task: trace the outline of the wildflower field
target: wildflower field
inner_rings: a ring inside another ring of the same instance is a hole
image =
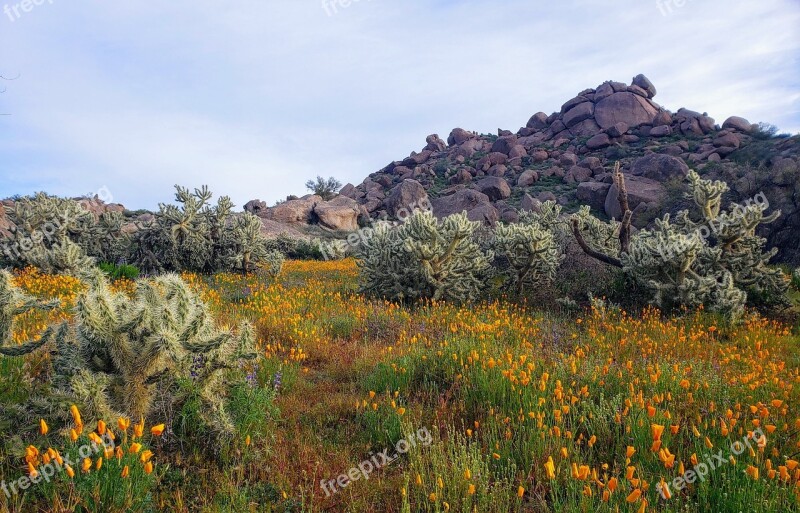
[[[225,405],[234,420],[235,436],[212,439],[194,422],[202,404],[189,396],[180,412],[164,411],[157,423],[125,418],[88,419],[69,402],[32,416],[27,429],[11,432],[0,416],[0,511],[351,512],[800,512],[800,338],[796,328],[752,314],[735,326],[701,310],[669,318],[652,309],[630,313],[599,303],[575,315],[549,305],[520,304],[503,298],[467,305],[428,302],[409,306],[369,299],[357,294],[358,269],[353,259],[329,262],[290,261],[274,282],[255,274],[182,275],[209,306],[220,326],[234,326],[246,319],[254,325],[259,356],[239,370],[246,378]],[[13,275],[17,286],[40,299],[61,299],[59,309],[26,313],[17,320],[13,341],[27,341],[56,321],[72,319],[72,308],[83,285],[77,279],[24,270]],[[0,410],[4,415],[16,404],[37,404],[37,397],[50,397],[47,351],[19,358],[0,358]],[[133,283],[120,279],[113,288],[133,295]],[[44,480],[44,464],[57,470]],[[76,465],[55,464],[69,455]]]

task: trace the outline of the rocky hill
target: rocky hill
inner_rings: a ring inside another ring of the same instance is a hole
[[[600,216],[619,218],[621,214],[609,172],[618,160],[624,171],[636,228],[646,227],[658,216],[687,207],[684,179],[691,167],[709,178],[724,180],[731,186],[728,200],[736,202],[767,201],[771,211],[779,209],[784,214],[763,232],[770,245],[780,248],[779,261],[800,264],[800,136],[776,136],[766,128],[735,116],[719,125],[710,115],[682,108],[673,113],[653,101],[657,89],[644,75],[637,75],[630,85],[611,81],[581,92],[552,114],[536,113],[516,132],[500,129],[497,134],[480,134],[460,128],[453,129],[445,141],[435,133],[426,137],[425,146],[371,174],[358,185],[347,184],[336,198],[326,201],[313,194],[270,207],[258,199],[245,204],[245,210],[260,216],[267,236],[287,234],[294,239],[323,234],[338,236],[368,224],[371,219],[395,219],[415,208],[430,206],[438,217],[467,210],[469,218],[489,224],[517,221],[520,211],[533,210],[546,200],[555,200],[569,213],[586,203]],[[81,199],[84,208],[97,214],[109,210],[125,211],[128,221],[125,230],[136,230],[136,221],[146,220],[152,214],[127,212],[121,205],[106,205],[95,198]],[[12,227],[0,208],[0,236]]]
[[[740,117],[730,117],[720,125],[707,114],[682,108],[674,113],[655,103],[656,88],[644,75],[637,75],[630,84],[610,81],[579,93],[554,114],[536,113],[516,132],[500,129],[497,134],[480,134],[460,128],[453,129],[445,141],[435,133],[427,137],[425,146],[371,174],[360,185],[347,184],[334,201],[324,202],[317,196],[308,196],[270,208],[258,201],[251,202],[247,208],[265,219],[296,226],[314,222],[331,229],[352,230],[367,218],[396,218],[409,209],[429,203],[438,217],[466,210],[471,219],[487,223],[514,222],[522,210],[535,209],[542,201],[555,200],[571,212],[586,203],[601,216],[620,218],[619,207],[609,173],[615,161],[620,161],[625,174],[636,227],[645,227],[657,216],[685,207],[683,180],[691,167],[707,177],[724,180],[731,185],[730,201],[742,202],[767,199],[771,210],[780,209],[784,215],[764,233],[770,244],[780,248],[780,260],[800,262],[800,137],[776,136],[761,125],[754,125]]]

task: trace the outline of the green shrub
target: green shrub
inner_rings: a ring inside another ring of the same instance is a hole
[[[138,268],[132,265],[126,264],[114,264],[106,262],[101,262],[98,266],[104,273],[114,280],[123,279],[136,280],[139,276],[140,272]]]
[[[392,226],[386,223],[378,223],[371,237],[365,239],[359,247],[361,291],[370,295],[399,301],[422,299],[466,301],[476,299],[481,290],[485,287],[492,255],[483,252],[473,238],[479,223],[469,221],[465,213],[452,215],[438,221],[431,212],[417,210],[400,225]]]

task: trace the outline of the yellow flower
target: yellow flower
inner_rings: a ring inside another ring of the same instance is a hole
[[[70,478],[74,478],[75,474],[75,473],[71,466],[67,465],[66,464],[65,469],[67,474]]]
[[[151,459],[154,453],[150,450],[146,450],[141,453],[140,458],[141,463],[145,463]]]
[[[142,445],[138,443],[134,443],[130,445],[129,451],[131,454],[135,454],[140,452],[142,448]]]
[[[145,424],[143,417],[139,423],[135,425],[134,426],[134,436],[137,437],[142,437],[144,432]]]
[[[83,460],[82,467],[82,471],[85,473],[89,472],[92,466],[92,460],[88,457]]]
[[[83,424],[81,416],[77,406],[73,404],[70,408],[70,411],[73,417],[74,423],[75,425],[80,427],[84,425]]]
[[[128,478],[129,476],[129,466],[126,465],[123,469],[121,473],[121,477],[124,478]]]
[[[544,465],[548,479],[555,479],[555,466],[552,457],[549,457],[547,462]]]
[[[520,498],[524,497],[525,489],[523,486],[519,486],[517,492],[517,496]]]
[[[101,436],[103,436],[106,432],[106,424],[103,420],[99,420],[97,424],[97,433]]]
[[[636,450],[635,448],[631,446],[627,446],[626,453],[626,458],[630,458],[635,454]]]
[[[151,474],[153,471],[153,465],[151,461],[148,461],[144,466],[144,470],[145,474]]]
[[[397,411],[398,415],[403,416],[406,410],[404,407],[401,407],[397,409]]]
[[[118,428],[119,426],[120,431],[125,432],[126,432],[130,424],[130,420],[126,418],[119,418],[117,422]]]
[[[156,437],[161,436],[165,429],[165,425],[163,424],[158,424],[160,425],[153,426],[151,429],[151,434]]]
[[[639,488],[635,489],[627,496],[626,500],[628,503],[632,503],[637,501],[641,495],[642,491]]]
[[[70,439],[74,442],[78,440],[78,436],[79,436],[76,430],[73,428],[74,429],[70,429]]]
[[[48,434],[49,430],[48,426],[44,419],[40,419],[40,434],[44,436]]]
[[[101,456],[97,461],[95,467],[96,470],[100,470],[102,466],[103,462],[103,458]]]
[[[474,495],[476,491],[475,485],[474,484],[470,484],[468,490],[468,494],[470,495]]]

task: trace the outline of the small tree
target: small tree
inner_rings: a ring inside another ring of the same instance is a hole
[[[333,198],[338,192],[341,189],[342,185],[340,181],[333,177],[326,178],[319,176],[314,180],[309,180],[306,184],[306,188],[327,201]]]

